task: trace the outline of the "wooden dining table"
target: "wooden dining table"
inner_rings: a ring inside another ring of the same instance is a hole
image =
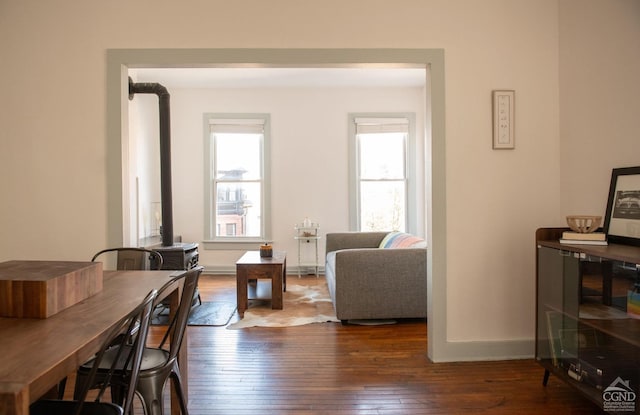
[[[152,289],[159,289],[186,271],[105,271],[103,275],[103,289],[96,294],[47,318],[16,318],[0,317],[0,415],[29,415],[29,405],[39,398],[50,395],[56,388],[60,380],[77,370],[78,366],[90,358],[100,347],[115,324],[143,300]],[[187,331],[179,354],[181,375],[186,395],[188,390],[187,341]],[[170,309],[175,310],[179,300],[183,279],[177,279],[171,289],[165,291],[170,302]],[[172,413],[179,414],[179,409],[176,399],[172,396]]]

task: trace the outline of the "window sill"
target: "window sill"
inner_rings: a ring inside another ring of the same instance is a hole
[[[264,239],[257,239],[253,240],[234,240],[226,241],[210,240],[206,240],[202,241],[202,245],[205,250],[258,250],[260,245],[264,244]]]

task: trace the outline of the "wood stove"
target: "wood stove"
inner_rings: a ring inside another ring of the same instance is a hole
[[[170,246],[156,245],[147,248],[158,252],[162,255],[163,261],[162,269],[169,270],[188,270],[194,268],[198,265],[198,244],[194,243],[188,243],[176,242]]]
[[[199,258],[198,251],[198,244],[190,243],[176,242],[174,238],[173,227],[172,200],[171,148],[170,125],[170,95],[165,87],[158,83],[135,83],[129,77],[129,100],[133,99],[135,94],[142,93],[148,93],[157,94],[159,101],[160,169],[161,189],[162,241],[161,245],[153,245],[145,247],[159,252],[163,258],[163,270],[188,270],[197,266]],[[199,292],[197,286],[194,295],[194,304],[200,299]]]

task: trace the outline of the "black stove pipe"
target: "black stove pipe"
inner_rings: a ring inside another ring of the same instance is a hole
[[[156,94],[159,99],[159,122],[160,156],[161,194],[162,222],[162,246],[172,246],[174,242],[173,231],[172,198],[171,148],[170,137],[170,95],[165,87],[158,83],[135,83],[129,77],[129,99],[132,100],[135,94],[139,93]]]

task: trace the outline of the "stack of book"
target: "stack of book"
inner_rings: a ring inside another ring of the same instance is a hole
[[[560,243],[567,244],[575,244],[598,245],[607,245],[606,234],[602,232],[581,233],[577,232],[569,231],[564,231],[561,240],[560,238]]]

